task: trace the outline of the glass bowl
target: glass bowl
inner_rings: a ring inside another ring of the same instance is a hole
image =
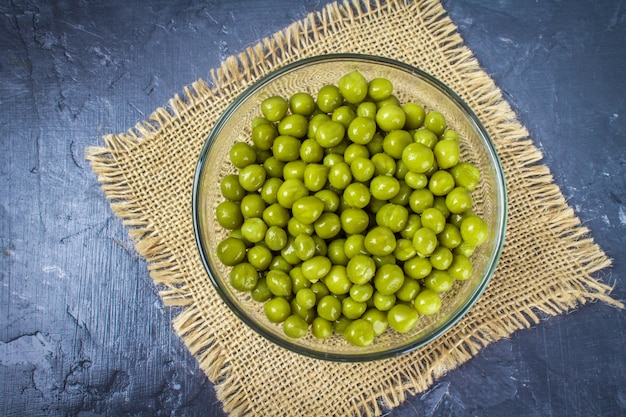
[[[197,244],[207,275],[224,301],[239,319],[271,342],[297,353],[324,360],[351,362],[377,360],[409,352],[431,342],[455,325],[479,298],[493,274],[502,249],[506,225],[507,203],[504,175],[495,148],[484,127],[470,108],[448,87],[423,71],[400,62],[380,57],[351,54],[314,56],[285,66],[264,77],[249,87],[230,104],[216,122],[200,154],[193,187],[193,218]],[[313,95],[325,84],[337,84],[341,76],[356,69],[369,80],[376,77],[385,77],[393,83],[394,93],[402,103],[412,101],[421,105],[427,110],[437,110],[445,116],[448,126],[459,132],[462,160],[472,163],[481,171],[480,183],[472,195],[474,201],[473,210],[486,221],[490,229],[490,238],[472,254],[473,274],[468,280],[455,282],[454,287],[443,295],[441,308],[437,314],[420,316],[418,323],[411,332],[400,334],[389,328],[368,347],[359,347],[348,344],[341,336],[335,335],[327,339],[316,339],[310,332],[302,338],[294,339],[285,336],[281,325],[271,323],[264,314],[263,304],[252,300],[249,294],[236,291],[230,285],[228,275],[230,269],[220,262],[216,253],[217,244],[228,234],[217,222],[215,212],[217,205],[224,200],[220,190],[220,182],[226,175],[236,172],[229,159],[229,149],[235,141],[250,141],[251,123],[254,118],[261,115],[260,104],[264,99],[276,95],[287,98],[293,93],[305,91]]]

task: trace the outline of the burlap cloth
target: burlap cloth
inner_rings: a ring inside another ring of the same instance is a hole
[[[122,219],[139,252],[148,260],[150,273],[166,305],[183,307],[172,324],[215,387],[225,411],[233,415],[287,416],[378,415],[404,401],[407,394],[425,391],[437,378],[468,360],[484,346],[539,322],[543,317],[560,314],[587,302],[600,300],[615,306],[624,307],[608,295],[611,288],[593,276],[611,263],[590,237],[554,183],[548,168],[539,164],[541,156],[499,90],[465,46],[455,26],[437,0],[407,2],[396,0],[372,3],[357,1],[333,4],[231,58],[212,74],[212,86],[200,80],[185,90],[185,98],[173,97],[168,109],[161,108],[129,132],[104,137],[105,146],[89,148],[86,154],[116,215]],[[386,56],[411,64],[437,77],[457,92],[472,108],[485,125],[496,146],[504,168],[508,190],[509,216],[506,242],[497,271],[481,299],[453,329],[423,349],[397,358],[367,363],[347,364],[316,360],[290,353],[266,341],[237,320],[214,290],[205,273],[195,245],[191,211],[191,193],[197,158],[212,126],[228,104],[253,81],[285,64],[304,57],[335,52],[351,52]]]

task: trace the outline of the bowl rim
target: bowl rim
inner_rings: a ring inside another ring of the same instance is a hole
[[[215,122],[200,152],[195,172],[192,193],[192,214],[196,245],[206,272],[211,282],[223,301],[236,316],[255,332],[275,344],[296,353],[313,358],[338,362],[365,362],[390,358],[414,351],[430,343],[449,330],[468,312],[481,296],[493,275],[503,250],[508,214],[508,199],[503,168],[493,142],[485,127],[473,111],[458,94],[438,79],[421,69],[397,60],[386,57],[355,53],[333,53],[304,58],[284,65],[263,76],[244,89],[225,109]],[[312,64],[334,61],[353,61],[388,65],[420,78],[436,88],[459,106],[462,111],[466,113],[467,120],[478,133],[484,143],[487,154],[494,167],[497,188],[500,192],[497,229],[496,244],[488,261],[484,276],[468,298],[443,324],[425,335],[419,340],[406,343],[386,350],[360,353],[333,353],[313,349],[274,335],[253,319],[234,302],[220,284],[204,250],[201,237],[198,205],[201,175],[205,166],[205,161],[217,136],[231,116],[243,102],[265,85],[284,74]]]

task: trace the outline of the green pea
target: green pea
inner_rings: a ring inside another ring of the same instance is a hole
[[[312,116],[309,122],[308,126],[308,130],[307,137],[314,139],[318,128],[322,124],[326,122],[331,120],[331,117],[324,113],[319,113]]]
[[[343,102],[343,98],[339,89],[337,86],[329,84],[324,86],[319,89],[317,96],[317,106],[322,112],[327,113],[332,113],[333,110],[342,105]]]
[[[285,162],[278,160],[275,156],[271,156],[264,161],[263,166],[266,172],[266,176],[270,178],[276,178],[282,180],[283,170],[284,170]]]
[[[261,271],[268,269],[271,263],[273,257],[272,253],[269,248],[261,244],[257,244],[249,249],[247,253],[247,260],[256,270]]]
[[[413,301],[419,293],[421,288],[419,283],[417,280],[410,278],[406,278],[403,283],[401,287],[396,291],[396,295],[397,299],[402,301],[409,302]]]
[[[244,218],[257,217],[262,217],[264,211],[266,207],[265,201],[262,198],[260,194],[256,193],[251,193],[242,198],[240,205],[240,209],[242,214]]]
[[[388,201],[392,203],[403,206],[408,206],[411,194],[413,191],[413,189],[407,185],[405,181],[399,179],[399,189],[398,193]]]
[[[477,186],[479,182],[480,178],[480,171],[473,165],[469,163],[465,162],[460,162],[451,168],[450,171],[455,181],[456,185],[466,188],[469,191],[473,191]]]
[[[288,262],[280,255],[277,255],[272,258],[272,261],[270,265],[270,270],[279,270],[288,273],[292,270],[294,266]]]
[[[466,280],[470,278],[473,272],[473,266],[469,258],[461,254],[453,255],[453,259],[447,271],[450,276],[456,280]]]
[[[297,160],[291,161],[286,162],[283,168],[283,177],[286,181],[286,179],[291,179],[296,178],[294,179],[304,180],[304,174],[305,168],[309,165],[302,160],[298,159]]]
[[[268,288],[273,295],[278,296],[287,297],[291,295],[292,289],[292,283],[291,278],[286,272],[278,270],[271,270],[267,272],[265,277]]]
[[[441,299],[439,294],[435,291],[425,288],[418,294],[414,301],[414,307],[418,312],[419,314],[426,315],[430,315],[434,314],[440,310],[441,304]]]
[[[256,153],[253,147],[247,143],[243,142],[235,142],[231,147],[229,151],[229,157],[232,164],[236,167],[241,169],[251,164],[256,162]]]
[[[276,122],[280,120],[284,117],[287,112],[289,105],[287,101],[283,97],[277,96],[273,96],[262,101],[261,106],[261,111],[266,119],[271,122]]]
[[[259,190],[264,183],[266,179],[266,172],[263,166],[258,164],[250,164],[244,168],[239,171],[239,183],[246,191],[250,192],[254,192]]]
[[[294,239],[295,254],[302,262],[311,258],[315,255],[315,241],[312,236],[305,234],[298,234]]]
[[[402,108],[406,114],[406,120],[405,124],[404,129],[408,130],[412,130],[417,129],[422,126],[425,118],[425,110],[421,105],[414,103],[409,102],[403,105]]]
[[[454,130],[450,129],[447,129],[442,136],[441,140],[452,140],[456,142],[459,142],[460,140],[458,133]]]
[[[485,221],[476,215],[470,215],[461,222],[460,230],[463,240],[469,244],[474,246],[478,246],[484,243],[489,238],[489,228]]]
[[[388,325],[387,314],[375,308],[370,308],[362,315],[362,319],[367,321],[371,323],[375,336],[381,335],[387,329]]]
[[[290,235],[295,237],[300,234],[304,234],[311,235],[315,232],[313,224],[306,224],[301,222],[294,217],[293,217],[288,220],[287,230]]]
[[[291,338],[300,338],[306,335],[308,331],[308,323],[301,317],[297,315],[290,315],[283,323],[283,330],[286,335]]]
[[[328,175],[328,181],[331,186],[339,190],[345,189],[352,181],[352,173],[349,166],[344,162],[339,162],[330,167]]]
[[[428,148],[420,143],[414,142],[405,147],[402,152],[401,158],[411,172],[420,173],[426,173],[433,166],[434,160],[434,153]]]
[[[327,255],[331,261],[333,265],[347,265],[349,258],[346,256],[344,248],[345,241],[346,239],[341,238],[339,239],[333,239],[328,245],[328,251]]]
[[[216,218],[219,224],[225,229],[232,230],[240,228],[243,223],[244,219],[238,204],[232,201],[228,201],[221,202],[216,208]]]
[[[403,154],[404,149],[410,144],[414,143],[412,136],[408,132],[404,130],[399,129],[390,132],[384,137],[383,142],[383,149],[387,154],[396,159],[401,159]]]
[[[258,164],[263,165],[263,164],[268,158],[272,156],[272,154],[271,150],[267,149],[268,150],[263,150],[253,146],[256,156],[255,162]]]
[[[246,246],[244,242],[240,239],[232,237],[228,237],[218,243],[216,252],[219,260],[225,265],[232,266],[236,265],[245,259],[246,255]]]
[[[355,346],[361,347],[365,347],[370,345],[374,342],[375,335],[372,323],[368,321],[361,319],[357,319],[352,322],[348,325],[343,333],[344,338],[351,344]]]
[[[278,226],[270,226],[266,232],[264,240],[269,249],[275,251],[279,251],[286,245],[287,241],[287,234],[284,229]]]
[[[459,255],[459,254],[467,257],[471,257],[474,252],[476,247],[473,245],[465,241],[462,241],[458,246],[453,249],[453,254],[455,255]]]
[[[364,244],[367,251],[373,255],[382,256],[390,254],[396,249],[396,239],[393,232],[388,227],[382,226],[378,226],[371,229],[365,236]]]
[[[270,205],[276,203],[277,203],[277,196],[278,190],[282,184],[283,180],[276,178],[268,178],[265,182],[261,188],[260,192],[260,196],[265,203]]]
[[[426,209],[422,212],[421,219],[422,226],[430,229],[436,234],[440,233],[444,230],[446,223],[446,218],[437,208],[431,207]]]
[[[387,311],[391,309],[396,303],[397,298],[395,294],[388,294],[390,295],[383,294],[377,291],[375,291],[372,297],[375,308],[381,311]]]
[[[449,218],[451,214],[446,205],[444,196],[435,196],[434,199],[433,203],[433,207],[437,209],[443,214],[444,218],[448,219]]]
[[[374,163],[375,169],[375,175],[380,176],[391,176],[395,175],[396,170],[397,166],[395,160],[390,156],[385,153],[376,153],[371,157],[371,161]]]
[[[290,216],[289,210],[277,203],[269,205],[262,213],[262,218],[268,227],[274,226],[283,227],[281,228],[287,227]]]
[[[422,228],[416,231],[413,237],[413,245],[416,250],[418,254],[425,257],[431,255],[438,245],[437,235],[430,229],[422,226]]]
[[[324,203],[324,212],[334,212],[338,210],[340,204],[340,200],[338,194],[332,190],[328,189],[323,189],[313,194]]]
[[[311,324],[311,329],[313,336],[319,339],[324,339],[328,338],[332,335],[333,329],[331,322],[321,317],[316,317],[313,321],[312,326]]]
[[[252,299],[258,302],[263,302],[267,301],[272,298],[272,294],[267,287],[265,278],[259,278],[256,285],[252,291],[251,290],[251,295]]]
[[[342,211],[340,217],[342,229],[349,234],[360,234],[366,230],[369,225],[370,218],[366,211],[362,209],[358,208],[347,208]]]
[[[450,168],[454,166],[459,162],[460,154],[460,150],[459,145],[456,141],[450,140],[440,140],[435,146],[433,151],[438,165],[440,169],[446,169]]]
[[[412,239],[414,235],[415,231],[422,227],[421,221],[421,217],[417,214],[411,213],[408,217],[404,228],[400,232],[400,236],[405,239]]]
[[[331,120],[321,123],[317,129],[315,134],[315,138],[319,145],[325,148],[330,148],[339,145],[343,141],[345,133],[345,127],[341,123]]]
[[[357,104],[364,100],[368,93],[368,83],[364,76],[357,71],[353,71],[344,75],[339,79],[338,86],[341,94],[348,103]]]
[[[328,274],[323,278],[323,282],[331,293],[337,295],[347,294],[351,288],[352,284],[347,275],[346,267],[342,265],[333,265],[330,270]]]
[[[375,101],[380,101],[386,99],[392,95],[393,91],[393,86],[390,80],[383,78],[380,77],[371,79],[368,88],[368,94],[371,99]]]
[[[406,261],[403,266],[403,270],[407,277],[415,279],[422,279],[429,275],[432,270],[432,265],[428,258],[416,256]]]
[[[452,250],[461,244],[462,238],[460,231],[458,227],[450,223],[446,223],[442,232],[438,235],[438,239],[441,246],[445,247]]]
[[[406,261],[414,257],[417,253],[415,249],[411,240],[407,239],[397,239],[397,243],[396,248],[393,253],[396,259],[402,262]]]
[[[399,333],[406,333],[413,329],[417,323],[419,316],[418,312],[410,306],[403,304],[397,304],[390,309],[387,316],[390,327]]]
[[[361,116],[356,116],[350,123],[347,129],[347,135],[350,140],[354,143],[362,145],[366,145],[371,142],[374,137],[376,133],[376,123],[373,118]]]
[[[364,284],[354,284],[350,287],[349,292],[351,298],[358,302],[362,302],[364,303],[371,299],[372,295],[373,297],[374,288],[369,282]]]
[[[303,262],[301,266],[303,275],[310,281],[316,281],[321,279],[330,272],[332,265],[331,261],[326,257],[320,256],[316,256]]]
[[[387,203],[381,207],[375,216],[377,225],[389,228],[392,232],[397,233],[403,230],[408,220],[409,214],[407,207],[392,203]]]
[[[377,199],[385,201],[393,198],[399,193],[400,189],[400,184],[397,178],[391,176],[383,175],[379,175],[372,178],[369,188],[372,196]]]
[[[347,318],[352,320],[357,319],[365,312],[367,308],[367,304],[364,302],[359,302],[355,300],[348,296],[342,300],[342,314]]]
[[[308,195],[309,192],[302,181],[297,179],[288,179],[283,182],[279,188],[277,194],[277,200],[280,205],[286,208],[291,209],[294,203],[298,200]]]
[[[275,138],[272,146],[272,150],[274,157],[280,161],[284,162],[293,161],[299,158],[299,153],[301,142],[300,140],[292,136],[282,135]]]
[[[295,265],[300,264],[301,260],[296,252],[295,239],[294,237],[289,237],[285,246],[281,249],[280,254],[287,263],[291,265]]]
[[[302,141],[299,151],[301,160],[307,163],[317,163],[321,162],[324,156],[324,148],[313,138],[308,138]]]
[[[380,129],[386,132],[390,132],[394,130],[402,129],[404,127],[406,120],[406,115],[402,109],[402,108],[395,104],[388,104],[380,107],[376,114],[376,121]]]
[[[467,189],[462,187],[456,187],[447,194],[446,199],[446,205],[451,213],[459,214],[471,209],[473,202],[471,195]]]
[[[424,279],[424,285],[425,287],[438,293],[448,292],[452,287],[454,283],[454,279],[445,271],[433,269],[429,275]]]
[[[324,203],[318,198],[314,196],[305,196],[295,201],[292,206],[292,214],[296,219],[305,224],[311,224],[320,218],[324,211]]]
[[[434,200],[434,196],[430,190],[426,189],[415,189],[411,194],[409,199],[409,203],[410,207],[414,213],[421,214],[426,209],[433,206]]]
[[[314,224],[314,228],[315,232],[320,238],[325,239],[330,239],[335,237],[341,230],[341,223],[340,219],[338,215],[334,213],[329,213],[327,212],[322,214]]]
[[[238,175],[234,174],[229,174],[222,179],[220,183],[220,188],[222,196],[228,200],[235,201],[239,201],[248,193],[240,186]]]
[[[446,196],[455,186],[455,181],[451,173],[445,170],[439,169],[432,174],[429,180],[428,185],[428,189],[436,196]]]
[[[292,113],[301,115],[306,116],[310,116],[315,112],[316,106],[314,98],[309,94],[305,92],[301,92],[291,95],[289,101],[289,107]]]
[[[272,147],[274,139],[278,136],[278,131],[274,124],[267,122],[269,123],[263,123],[256,126],[252,128],[251,136],[252,142],[257,149],[264,150],[270,150]]]
[[[296,292],[296,301],[302,308],[306,309],[310,309],[314,307],[316,303],[316,297],[314,291],[309,288],[303,288]]]
[[[275,297],[265,302],[264,306],[264,312],[269,321],[275,323],[280,323],[286,320],[290,316],[291,312],[291,307],[289,302],[285,298],[281,297]]]
[[[378,268],[374,277],[374,286],[379,293],[386,295],[390,295],[396,293],[402,286],[404,282],[404,274],[402,269],[399,265],[386,264]]]
[[[358,105],[356,111],[357,117],[364,117],[375,121],[375,117],[377,110],[376,104],[373,102],[364,101]]]
[[[389,105],[393,105],[399,108],[401,104],[397,96],[396,96],[392,94],[388,97],[387,98],[382,100],[376,101],[377,108],[379,109],[385,106]]]
[[[383,152],[383,149],[382,144],[384,139],[382,135],[379,133],[375,133],[373,138],[372,139],[366,146],[367,146],[370,153],[370,155],[378,154]]]
[[[425,174],[412,172],[408,171],[404,178],[405,183],[413,190],[417,189],[421,189],[427,186],[428,182],[428,178]]]
[[[430,256],[430,260],[433,268],[440,270],[447,270],[451,266],[453,259],[453,255],[450,249],[440,246],[438,246],[433,252]]]
[[[309,163],[304,170],[304,174],[303,178],[305,187],[312,192],[316,192],[321,190],[327,183],[328,177],[329,168],[321,164],[315,163]]]
[[[257,283],[258,277],[258,273],[256,269],[250,264],[246,262],[242,262],[234,266],[231,270],[229,276],[229,281],[232,287],[239,291],[243,292],[247,292],[252,291],[255,287]]]
[[[357,255],[369,255],[364,245],[365,236],[363,234],[359,234],[355,233],[350,235],[345,239],[344,248],[344,252],[347,258],[350,259],[354,258]]]
[[[252,243],[256,243],[262,241],[264,238],[267,230],[267,226],[263,220],[259,218],[248,218],[242,223],[241,230],[242,234],[245,239]]]
[[[373,260],[370,256],[360,254],[351,258],[346,267],[346,272],[349,279],[352,283],[361,285],[369,282],[374,276],[376,272],[376,266]]]
[[[324,319],[332,322],[336,320],[340,317],[342,309],[341,301],[333,295],[326,295],[320,299],[317,305],[317,311],[318,315]]]
[[[353,182],[348,185],[345,189],[343,193],[343,199],[346,205],[353,208],[361,209],[367,206],[370,202],[371,197],[369,188],[362,183],[358,182]]]
[[[426,128],[422,128],[415,131],[413,135],[414,142],[419,143],[427,147],[432,150],[433,150],[439,139],[436,134],[432,131]]]
[[[301,265],[294,265],[288,272],[292,282],[292,292],[295,293],[304,288],[310,288],[312,284],[302,273]]]
[[[356,114],[353,108],[349,106],[340,106],[333,111],[331,116],[331,120],[338,122],[344,126],[346,130],[352,121],[356,116]]]
[[[446,128],[446,122],[444,116],[440,112],[436,111],[430,111],[425,115],[424,125],[430,130],[434,132],[437,136],[441,136],[444,132]]]

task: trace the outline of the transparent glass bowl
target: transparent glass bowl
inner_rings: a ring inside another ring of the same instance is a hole
[[[248,88],[231,103],[215,124],[200,154],[193,189],[193,218],[197,244],[207,275],[224,301],[239,319],[260,334],[278,345],[297,353],[320,359],[351,362],[383,359],[414,350],[432,341],[452,327],[477,301],[493,274],[503,245],[506,224],[507,204],[504,175],[496,151],[484,127],[469,107],[447,86],[417,68],[387,58],[350,54],[338,54],[313,57],[287,65],[266,76]],[[376,338],[370,347],[356,347],[349,344],[340,336],[319,340],[309,334],[301,339],[291,339],[283,333],[282,326],[271,323],[265,317],[262,304],[233,289],[228,282],[229,267],[222,265],[216,254],[216,246],[227,234],[216,221],[215,208],[223,199],[220,190],[221,178],[236,171],[229,161],[229,149],[235,141],[250,141],[251,121],[260,114],[260,103],[264,99],[277,94],[287,98],[293,93],[305,91],[314,95],[325,84],[336,84],[341,76],[356,69],[369,80],[376,77],[384,77],[392,81],[395,95],[404,103],[410,101],[420,104],[427,110],[434,109],[444,114],[449,127],[460,133],[462,159],[476,165],[481,171],[481,182],[472,195],[474,202],[473,210],[488,223],[491,233],[487,242],[479,247],[471,258],[474,267],[472,277],[466,281],[457,281],[452,289],[444,295],[440,312],[430,316],[421,316],[415,328],[408,333],[400,334],[390,329]]]

